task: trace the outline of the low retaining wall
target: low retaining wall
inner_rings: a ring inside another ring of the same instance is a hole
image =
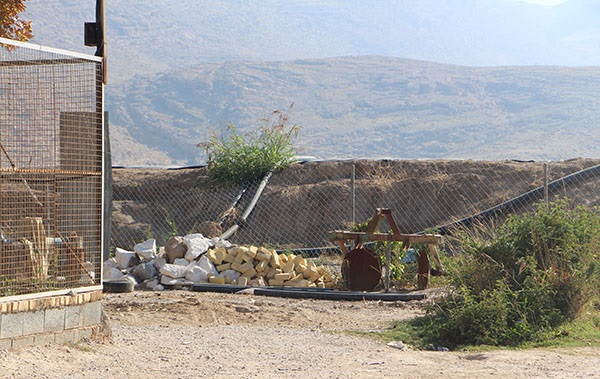
[[[92,335],[99,330],[102,316],[102,309],[101,305],[102,291],[97,290],[89,292],[11,301],[3,301],[0,297],[0,348],[10,348],[56,342],[56,343],[75,342]]]

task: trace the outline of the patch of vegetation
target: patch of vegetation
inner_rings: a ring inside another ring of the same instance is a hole
[[[598,306],[589,306],[598,300],[600,277],[600,217],[598,209],[570,206],[567,200],[561,199],[548,205],[540,203],[534,212],[511,216],[499,227],[484,227],[457,231],[455,245],[459,254],[451,272],[452,291],[440,301],[429,308],[425,317],[397,325],[390,338],[404,337],[418,347],[433,345],[451,347],[486,345],[505,346],[544,345],[575,333],[589,333],[599,321]],[[597,327],[594,335],[586,337],[578,336],[579,340],[598,340]]]
[[[205,151],[208,157],[208,169],[210,178],[219,182],[229,184],[248,185],[261,180],[264,175],[273,170],[284,168],[292,162],[295,155],[292,139],[297,136],[299,126],[287,127],[288,117],[279,111],[275,111],[270,118],[258,132],[245,136],[241,135],[234,125],[230,124],[224,134],[220,136],[213,132],[208,143],[199,144]]]

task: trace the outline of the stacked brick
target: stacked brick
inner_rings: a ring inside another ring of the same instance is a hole
[[[300,255],[278,253],[274,250],[263,247],[251,246],[235,246],[228,248],[222,247],[209,250],[206,254],[217,270],[221,274],[228,270],[232,270],[240,274],[236,279],[226,275],[210,276],[209,283],[246,285],[254,280],[262,281],[269,286],[334,288],[335,276],[323,266],[318,266]]]

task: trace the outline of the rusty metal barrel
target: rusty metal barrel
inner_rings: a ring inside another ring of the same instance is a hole
[[[374,289],[379,283],[381,279],[382,267],[379,255],[368,248],[362,247],[351,250],[343,259],[341,270],[347,288],[354,291],[369,291]]]

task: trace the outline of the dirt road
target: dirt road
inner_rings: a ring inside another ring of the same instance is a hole
[[[113,336],[111,342],[84,341],[74,345],[49,345],[0,352],[1,376],[5,378],[377,378],[392,377],[431,378],[591,378],[600,376],[600,347],[552,350],[502,351],[471,353],[401,350],[386,346],[384,342],[348,332],[355,331],[376,332],[390,327],[393,321],[414,317],[423,312],[423,302],[342,302],[315,300],[298,300],[245,295],[169,291],[165,292],[137,292],[125,294],[105,294],[104,309],[110,321]]]

